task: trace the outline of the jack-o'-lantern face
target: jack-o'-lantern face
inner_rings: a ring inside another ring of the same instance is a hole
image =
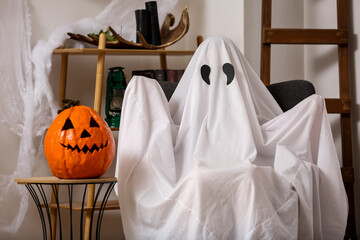
[[[103,119],[97,112],[90,108],[85,106],[76,106],[65,110],[57,116],[49,128],[46,135],[44,145],[45,155],[47,159],[50,169],[54,176],[61,178],[94,178],[102,176],[110,166],[114,156],[115,150],[113,135],[109,127]]]

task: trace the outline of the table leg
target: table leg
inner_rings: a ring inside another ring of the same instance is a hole
[[[40,201],[37,195],[35,190],[31,184],[27,184],[25,185],[33,199],[38,210],[42,226],[43,234],[43,239],[46,240],[47,238],[46,224]]]
[[[96,230],[96,239],[100,239],[100,235],[101,225],[103,215],[106,204],[111,193],[116,183],[114,182],[110,183],[103,198],[103,200],[100,208],[99,211],[97,223]]]
[[[60,239],[62,239],[62,226],[61,222],[60,207],[58,196],[59,196],[59,186],[56,184],[51,184],[51,185],[53,192],[54,197],[57,207],[55,210],[57,209],[57,213],[59,221],[59,229]],[[53,239],[56,239],[56,235],[55,233],[55,238]]]
[[[85,185],[83,195],[81,208],[80,223],[80,239],[85,239],[84,235],[83,234],[83,220],[84,206],[85,200],[87,189],[87,185]]]
[[[68,186],[68,191],[69,207],[70,223],[70,239],[72,240],[73,238],[73,229],[72,225],[73,227],[72,220],[72,206],[73,198],[72,200],[73,192],[73,185],[68,185],[67,188]]]
[[[91,236],[92,228],[93,217],[94,213],[97,200],[104,184],[105,183],[101,183],[99,186],[96,194],[94,200],[91,212],[90,223],[89,235]]]
[[[51,228],[50,233],[50,239],[56,239],[56,235],[57,219],[57,209],[55,208],[51,208],[50,213],[50,224]],[[53,191],[52,190],[51,202],[52,204],[56,204],[56,199]],[[58,186],[54,186],[56,187],[56,191],[58,192]]]
[[[49,209],[49,205],[47,200],[45,192],[41,184],[35,184],[41,197],[43,201],[43,206],[41,207],[44,207],[47,214],[50,231],[49,232],[50,235],[49,236],[51,240],[54,239],[56,239],[56,236],[54,237],[53,238],[52,233],[54,229],[51,223],[51,216],[50,212],[52,209],[53,208]],[[56,229],[56,226],[55,227]]]

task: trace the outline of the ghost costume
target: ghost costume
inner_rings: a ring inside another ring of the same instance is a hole
[[[304,100],[292,109],[284,113],[234,44],[230,40],[218,37],[206,39],[196,51],[169,103],[156,80],[138,76],[132,78],[125,93],[119,133],[116,174],[118,181],[117,191],[126,239],[342,239],[345,231],[347,215],[347,198],[342,181],[339,164],[335,150],[323,98],[315,95]]]

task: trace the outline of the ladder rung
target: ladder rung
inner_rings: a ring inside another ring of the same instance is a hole
[[[351,103],[350,99],[325,99],[327,111],[329,113],[351,113]]]
[[[268,29],[264,29],[263,36],[263,43],[268,44],[348,44],[348,31],[345,29],[288,29],[270,28]]]

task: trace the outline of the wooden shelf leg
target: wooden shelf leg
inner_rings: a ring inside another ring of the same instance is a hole
[[[62,101],[64,97],[65,99],[66,89],[67,72],[68,62],[68,53],[62,53],[61,56],[60,76],[59,95],[59,106],[63,108],[63,104]],[[50,234],[49,238],[52,239],[56,239],[57,218],[57,209],[55,208],[51,208],[50,213],[51,229],[53,230],[48,234]],[[56,204],[56,199],[53,191],[52,190],[51,202],[52,204]],[[57,190],[58,192],[58,186],[56,186]]]
[[[203,36],[199,35],[197,37],[197,47],[201,46],[200,45],[203,41]]]
[[[91,211],[87,211],[86,213],[85,226],[84,236],[84,240],[89,240],[90,238],[90,230],[92,226],[90,225],[91,223],[91,219],[92,215]],[[94,203],[94,199],[95,185],[93,184],[89,184],[88,186],[88,190],[87,201],[86,206],[92,208]]]
[[[68,53],[62,53],[61,56],[60,77],[59,96],[59,103],[60,107],[64,107],[63,106],[62,100],[65,98],[66,90],[67,71],[68,63]]]
[[[94,110],[98,112],[100,115],[101,111],[101,101],[102,93],[103,77],[105,58],[105,53],[101,51],[98,55],[97,65],[96,80],[95,90],[94,105]],[[91,211],[87,211],[86,215],[85,224],[85,228],[84,239],[86,240],[90,239],[91,219],[92,215]],[[94,199],[95,185],[93,184],[89,184],[88,189],[87,203],[86,206],[92,208],[94,203]],[[99,44],[98,49],[105,49],[106,41],[106,37],[104,33],[102,33],[99,37]]]
[[[97,67],[96,78],[95,92],[94,103],[94,110],[98,112],[100,115],[101,111],[101,101],[102,93],[103,77],[105,58],[105,53],[103,52],[99,52],[101,53],[98,53]],[[100,35],[99,40],[99,44],[98,49],[105,49],[106,41],[106,37],[104,33]]]
[[[163,70],[167,68],[166,54],[160,54],[160,68],[163,69]]]
[[[56,238],[57,219],[57,208],[51,208],[50,211],[51,230],[49,238],[53,240],[57,239]],[[51,204],[55,204],[57,203],[55,193],[54,195],[54,191],[52,191],[51,202]],[[57,193],[59,190],[59,185],[55,186]]]

